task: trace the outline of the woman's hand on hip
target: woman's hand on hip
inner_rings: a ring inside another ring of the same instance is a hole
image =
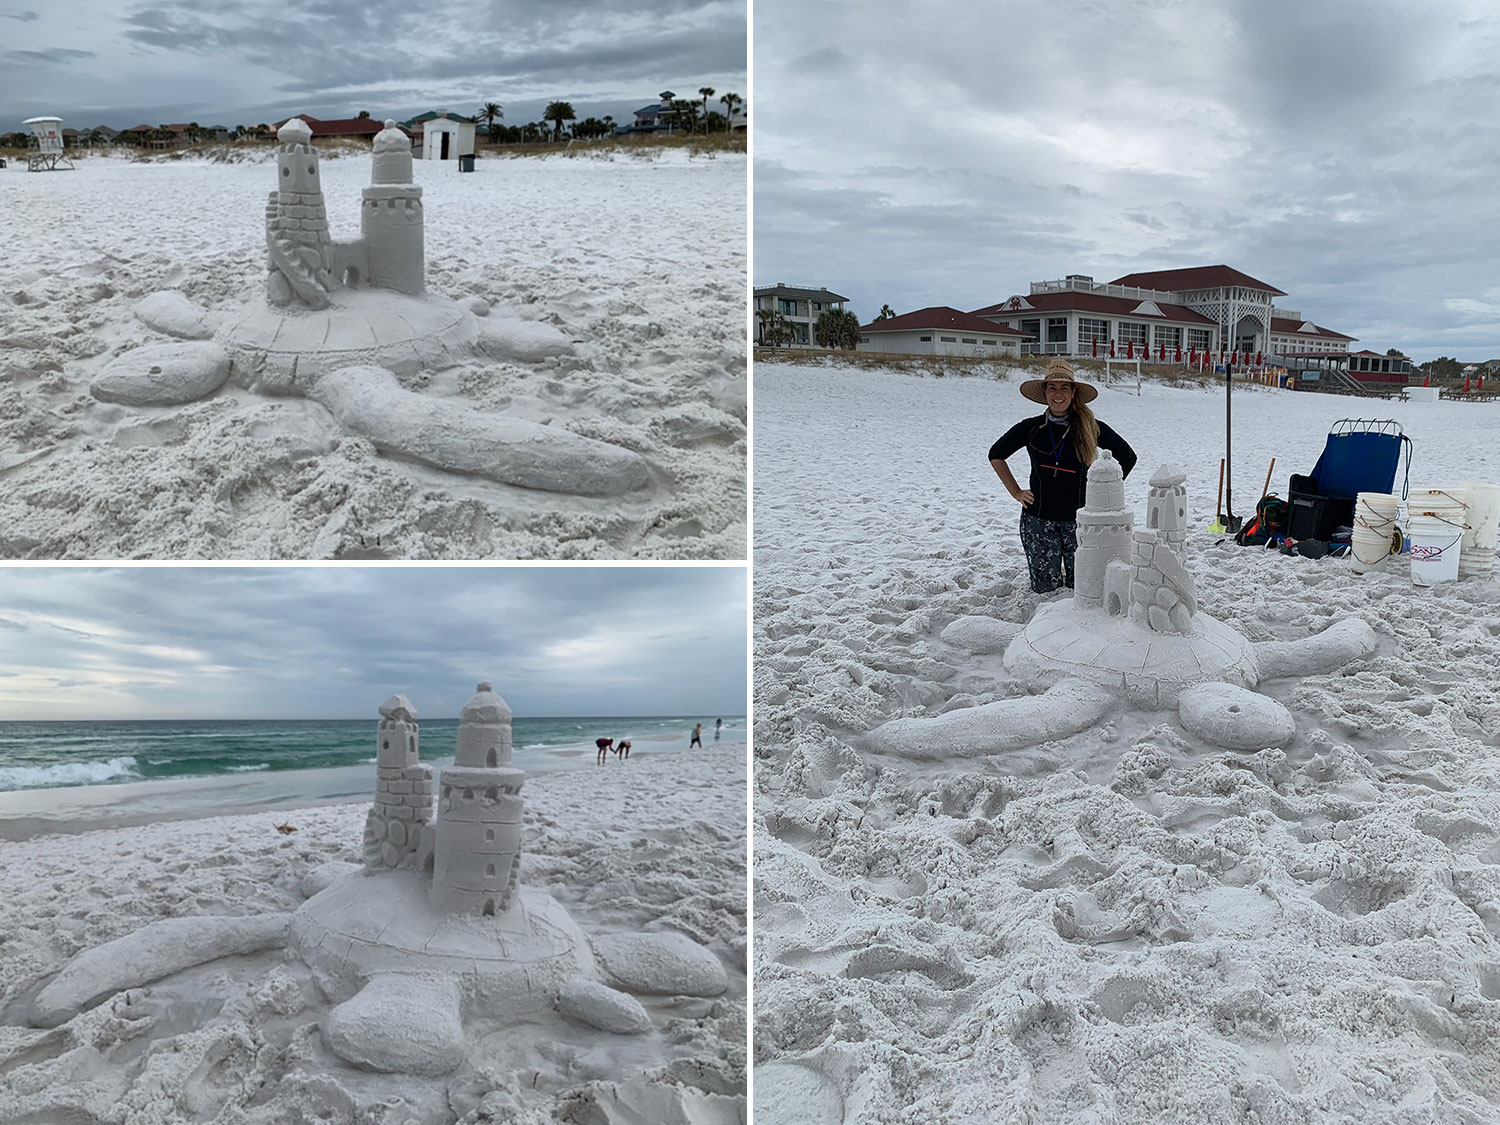
[[[1015,497],[1024,507],[1031,507],[1036,499],[1032,490],[1026,489],[1018,492]]]

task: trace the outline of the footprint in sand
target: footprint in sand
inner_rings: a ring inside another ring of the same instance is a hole
[[[760,1125],[841,1125],[844,1121],[844,1098],[830,1079],[817,1070],[795,1063],[776,1061],[757,1066],[754,1073],[753,1119]]]

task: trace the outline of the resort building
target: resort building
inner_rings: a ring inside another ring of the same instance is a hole
[[[812,327],[823,312],[834,309],[842,310],[848,298],[831,292],[827,288],[813,289],[790,287],[778,282],[775,286],[758,288],[753,291],[753,299],[756,316],[756,344],[764,344],[767,320],[772,312],[779,316],[789,333],[789,345],[794,346],[813,346]]]
[[[1084,275],[1071,275],[1061,281],[1035,282],[1026,296],[1014,295],[1005,301],[974,311],[973,316],[1018,331],[1026,343],[1025,350],[1037,354],[1080,355],[1108,355],[1113,344],[1117,356],[1141,356],[1148,346],[1154,354],[1175,355],[1177,351],[1217,349],[1219,337],[1215,323],[1209,317],[1186,306],[1172,293],[1109,284],[1100,286]]]
[[[863,325],[858,350],[886,354],[961,356],[983,358],[1019,356],[1022,332],[947,306],[938,306],[918,310]]]

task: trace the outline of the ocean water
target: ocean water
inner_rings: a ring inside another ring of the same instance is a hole
[[[0,722],[0,791],[94,785],[300,770],[374,764],[377,724],[369,719],[351,720],[287,720]],[[595,737],[631,738],[634,749],[656,752],[687,750],[693,723],[703,721],[705,746],[713,743],[714,719],[671,717],[514,718],[514,765],[524,769],[557,768],[563,764],[593,764]],[[439,764],[451,761],[455,750],[458,719],[421,721],[421,760]],[[723,716],[725,741],[745,741],[745,716]]]

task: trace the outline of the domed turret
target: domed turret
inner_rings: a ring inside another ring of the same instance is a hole
[[[512,712],[504,700],[492,691],[490,684],[481,682],[476,687],[476,693],[462,708],[454,764],[458,766],[489,767],[508,766],[512,759]]]
[[[393,120],[387,119],[383,130],[374,137],[373,152],[372,184],[411,184],[413,167],[410,138]]]

